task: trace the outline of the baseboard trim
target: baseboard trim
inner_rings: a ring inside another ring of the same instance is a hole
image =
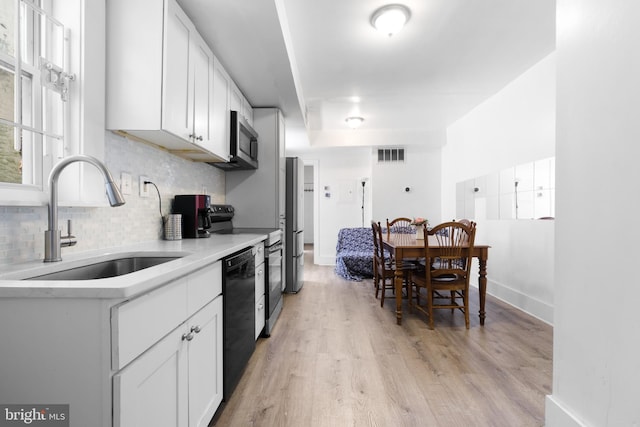
[[[557,399],[552,395],[547,395],[545,401],[545,427],[586,427],[586,424],[583,423],[576,417]]]
[[[335,266],[336,262],[336,260],[335,256],[319,256],[315,261],[316,265],[329,266]]]
[[[527,313],[548,324],[553,325],[553,317],[554,309],[553,305],[544,302],[531,297],[519,291],[498,282],[492,280],[488,278],[487,291],[488,294],[501,300]]]

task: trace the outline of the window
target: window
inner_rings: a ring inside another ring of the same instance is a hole
[[[67,124],[69,91],[73,86],[74,75],[65,71],[69,58],[68,39],[69,34],[62,23],[52,16],[53,0],[3,0],[0,4],[0,186],[6,188],[17,184],[33,187],[41,191],[48,172],[54,163],[64,156],[64,141]]]

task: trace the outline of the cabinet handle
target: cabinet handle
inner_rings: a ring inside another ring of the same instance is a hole
[[[194,337],[194,335],[191,331],[190,333],[186,334],[188,333],[183,334],[182,338],[183,342],[184,340],[191,341]]]
[[[261,310],[265,307],[264,306],[261,302],[261,304],[259,304],[258,309]]]
[[[196,334],[201,332],[201,329],[199,325],[198,325],[191,327],[191,332],[195,332]]]
[[[196,135],[194,134],[189,134],[189,138],[192,139],[192,138],[195,139]]]
[[[198,136],[196,139],[196,140],[201,141],[203,140],[203,137],[202,136]]]

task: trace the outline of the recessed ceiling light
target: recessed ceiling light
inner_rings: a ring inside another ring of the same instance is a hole
[[[409,8],[400,4],[390,4],[377,9],[373,14],[371,18],[371,23],[373,27],[387,35],[392,36],[400,31],[409,19],[411,14]]]
[[[364,118],[355,116],[351,116],[353,117],[349,117],[345,120],[348,126],[353,129],[360,127],[364,120]]]

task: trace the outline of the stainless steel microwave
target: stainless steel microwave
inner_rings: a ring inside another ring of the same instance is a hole
[[[258,134],[251,126],[237,111],[231,110],[230,113],[230,158],[229,162],[211,163],[212,165],[225,170],[237,170],[258,169]]]

